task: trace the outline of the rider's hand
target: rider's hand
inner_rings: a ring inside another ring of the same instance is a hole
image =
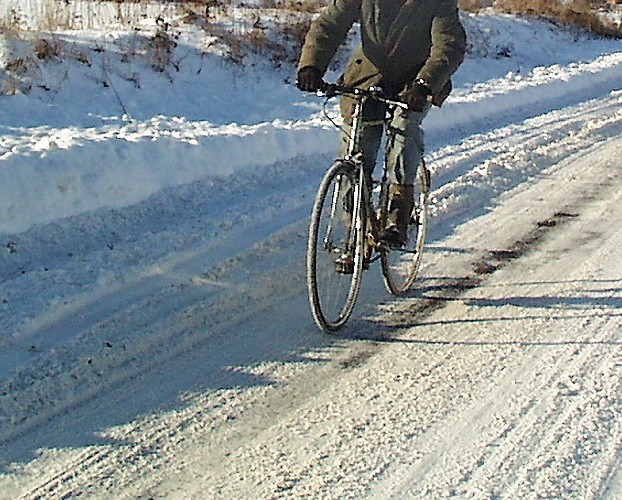
[[[429,86],[421,80],[417,80],[409,85],[399,94],[399,98],[407,104],[410,111],[417,112],[422,112],[429,101],[432,93]]]
[[[315,92],[321,89],[324,85],[321,71],[317,68],[313,66],[307,66],[300,69],[297,74],[296,86],[302,91],[311,92]]]

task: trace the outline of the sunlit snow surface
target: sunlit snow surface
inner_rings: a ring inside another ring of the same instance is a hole
[[[322,98],[300,94],[291,84],[293,68],[276,70],[258,60],[244,68],[226,63],[218,52],[203,53],[204,40],[192,30],[181,31],[173,68],[156,73],[146,53],[127,64],[123,59],[144,34],[116,30],[58,33],[66,55],[47,62],[34,61],[13,94],[0,99],[0,498],[128,497],[265,498],[278,496],[412,498],[458,495],[478,497],[575,496],[607,488],[611,498],[620,497],[619,351],[620,261],[619,157],[622,132],[622,49],[620,41],[595,39],[539,22],[504,16],[464,14],[472,51],[454,79],[454,93],[441,109],[433,109],[426,121],[427,163],[433,173],[430,232],[421,276],[413,296],[395,301],[384,292],[377,266],[366,274],[354,317],[342,335],[319,335],[307,305],[304,264],[308,218],[317,185],[337,149],[338,132],[322,114]],[[32,52],[28,41],[2,36],[0,56],[3,65]],[[551,231],[542,248],[525,249],[525,260],[514,256],[536,231]],[[441,301],[426,317],[416,316],[418,306],[432,297]],[[475,267],[484,273],[482,287],[469,290]]]

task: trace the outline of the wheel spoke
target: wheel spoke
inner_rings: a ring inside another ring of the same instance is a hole
[[[419,183],[415,184],[415,205],[408,232],[408,242],[404,247],[399,249],[385,248],[382,253],[382,265],[385,284],[388,290],[395,295],[405,294],[410,290],[415,280],[420,266],[427,226],[427,201],[429,189],[429,172],[426,167],[422,166],[419,177]],[[388,195],[381,201],[388,204]]]
[[[310,302],[315,321],[323,330],[335,330],[344,325],[352,312],[360,284],[363,234],[355,220],[358,214],[356,199],[357,190],[352,165],[337,162],[327,173],[320,186],[313,210],[310,229],[307,265],[307,272]]]

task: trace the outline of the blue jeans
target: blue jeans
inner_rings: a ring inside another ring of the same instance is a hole
[[[376,100],[369,100],[364,103],[363,114],[363,120],[360,139],[360,145],[363,155],[363,163],[366,174],[371,177],[375,166],[385,127],[386,127],[386,157],[389,180],[392,184],[413,185],[416,179],[417,170],[422,161],[424,152],[424,133],[421,126],[423,120],[429,112],[430,106],[426,106],[422,112],[410,112],[397,107],[390,119],[386,120],[386,105]],[[341,141],[340,157],[344,157],[347,152],[351,122],[350,118],[344,116],[344,130]]]

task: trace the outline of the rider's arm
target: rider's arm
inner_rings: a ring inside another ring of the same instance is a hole
[[[442,94],[444,88],[448,83],[451,76],[457,69],[463,61],[466,49],[466,34],[459,18],[456,0],[439,0],[437,7],[437,13],[432,24],[432,45],[429,57],[417,76],[427,84],[434,95]]]
[[[351,27],[360,17],[361,7],[361,0],[333,0],[331,4],[323,9],[319,16],[314,20],[306,37],[298,66],[298,70],[308,66],[316,67],[323,74],[327,69],[339,46],[344,42]]]

